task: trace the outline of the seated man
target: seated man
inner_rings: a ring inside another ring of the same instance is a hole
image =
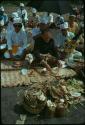
[[[64,50],[65,41],[69,39],[71,39],[75,36],[74,33],[68,31],[68,22],[64,22],[64,23],[60,25],[60,29],[61,31],[60,32],[56,34],[56,40],[54,42],[55,47],[56,51],[60,51],[59,52],[58,56],[59,54],[59,58],[65,58],[62,56],[65,56],[63,52]]]
[[[61,27],[61,32],[60,36],[58,35],[59,40],[58,38],[59,41],[60,39],[60,44],[57,40],[56,43],[58,43],[59,46],[63,53],[64,51],[65,53],[65,57],[68,56],[68,58],[72,55],[75,57],[81,58],[82,54],[81,52],[76,51],[76,47],[78,44],[77,40],[78,40],[79,35],[81,34],[81,29],[75,36],[74,33],[68,31],[68,24],[66,21],[63,25],[62,23],[60,27]]]
[[[18,17],[18,13],[14,12],[9,16],[9,19],[7,27],[7,33],[12,32],[14,29],[13,23],[13,19]]]
[[[6,14],[3,6],[1,6],[0,9],[0,20],[3,20],[4,21],[4,25],[7,25],[8,21],[8,17],[7,14]]]
[[[69,32],[74,32],[72,33],[77,34],[79,30],[79,28],[78,23],[74,20],[76,19],[75,15],[70,15],[69,18],[69,30],[68,28]]]
[[[34,47],[33,53],[35,57],[35,58],[39,64],[42,60],[43,60],[45,55],[49,55],[49,54],[53,56],[57,57],[57,55],[54,48],[54,41],[51,36],[51,33],[47,30],[46,30],[42,32],[41,37],[40,35],[37,39],[36,37]]]
[[[22,20],[18,17],[19,18],[14,18],[13,24],[14,28],[14,31],[11,32],[10,35],[8,33],[7,40],[8,50],[9,58],[16,56],[19,56],[23,58],[23,56],[22,56],[24,53],[24,51],[27,47],[27,37],[26,32],[22,30]],[[7,54],[6,52],[5,55]]]
[[[28,21],[29,26],[33,27],[34,22],[35,23],[39,23],[40,19],[40,17],[37,13],[37,10],[34,8],[32,8],[32,13],[31,11],[32,15],[29,16]]]
[[[2,60],[4,56],[3,55],[7,48],[7,32],[5,28],[4,27],[4,21],[2,19],[0,22],[0,50],[1,56],[0,57]]]

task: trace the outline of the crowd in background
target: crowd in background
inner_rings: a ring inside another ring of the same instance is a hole
[[[70,40],[72,40],[74,45],[74,47],[76,43],[76,46],[72,52],[70,53],[73,54],[75,56],[79,57],[79,58],[83,56],[84,50],[84,13],[82,10],[82,6],[80,10],[78,8],[74,8],[74,13],[70,15],[69,13],[69,16],[67,20],[64,18],[64,16],[57,14],[55,18],[54,19],[54,15],[51,13],[46,12],[42,15],[39,15],[37,10],[35,8],[31,8],[32,15],[30,17],[29,14],[25,8],[25,4],[21,3],[20,4],[17,11],[16,9],[15,12],[10,13],[9,16],[6,14],[5,9],[2,5],[0,8],[0,46],[1,56],[2,60],[4,58],[9,59],[7,58],[12,58],[21,59],[19,58],[25,59],[26,55],[30,53],[33,57],[33,58],[39,62],[41,62],[44,57],[44,55],[49,54],[53,56],[58,60],[63,60],[63,59],[66,54],[67,53],[64,53],[65,44]],[[69,43],[69,49],[72,47],[71,43],[70,45]]]

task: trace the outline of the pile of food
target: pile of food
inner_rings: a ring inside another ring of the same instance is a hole
[[[68,80],[62,79],[58,80],[48,83],[48,80],[46,83],[40,84],[39,83],[31,86],[30,88],[28,85],[28,89],[24,90],[23,93],[22,103],[25,109],[26,110],[31,113],[34,114],[38,114],[42,112],[43,111],[45,111],[45,114],[48,116],[54,117],[57,116],[63,116],[67,110],[68,108],[69,110],[70,105],[74,105],[78,103],[82,103],[82,100],[84,100],[83,93],[84,95],[84,86],[83,82],[78,80],[74,78],[70,78],[72,79],[66,79]]]

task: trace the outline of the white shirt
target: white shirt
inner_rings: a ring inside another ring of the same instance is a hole
[[[74,33],[70,32],[67,32],[67,36],[65,36],[61,33],[63,32],[60,32],[56,34],[56,37],[54,41],[54,45],[57,47],[63,47],[66,40],[68,39],[72,39],[74,37]]]
[[[9,34],[7,34],[7,40],[8,50],[11,50],[12,49],[12,45],[16,44],[20,46],[23,50],[26,48],[27,48],[27,37],[26,32],[21,29],[17,34],[15,31],[13,31]]]
[[[13,22],[9,21],[7,28],[7,32],[11,32],[15,30],[14,29]]]

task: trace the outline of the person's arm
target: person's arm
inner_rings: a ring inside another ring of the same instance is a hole
[[[11,36],[12,34],[8,32],[6,37],[7,39],[7,47],[10,52],[12,51],[12,43]]]
[[[51,48],[51,52],[52,56],[58,57],[57,56],[57,47],[55,47],[54,42],[53,38],[52,40],[51,38],[51,46],[50,44]]]

